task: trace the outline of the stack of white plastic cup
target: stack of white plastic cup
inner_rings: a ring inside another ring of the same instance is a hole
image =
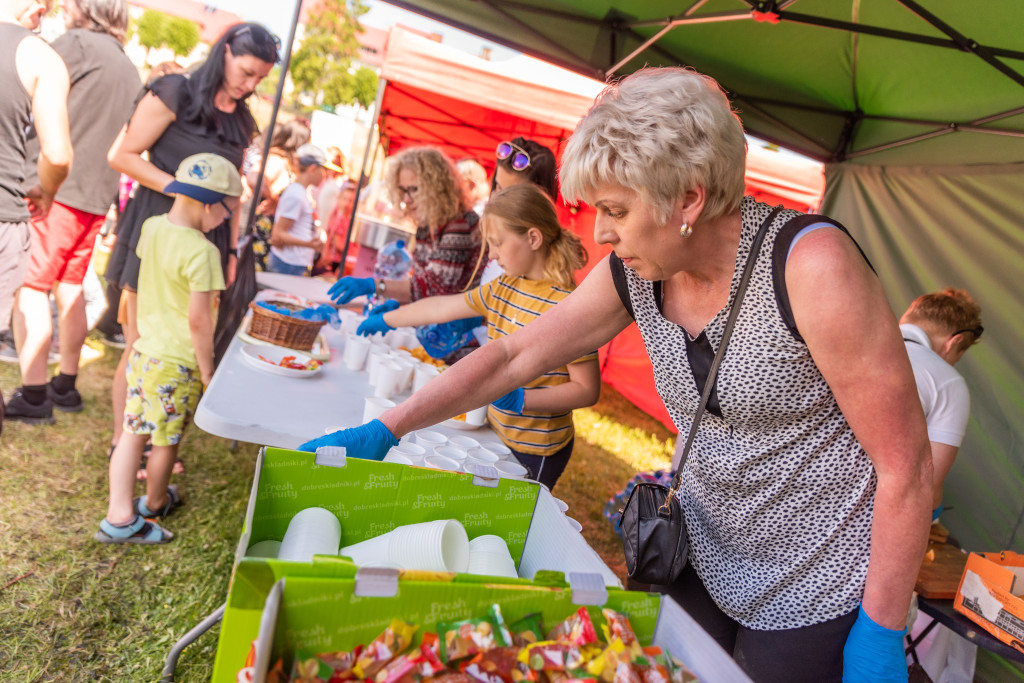
[[[340,332],[344,337],[355,333],[359,326],[365,318],[354,311],[343,308],[339,310],[339,316],[341,323]]]
[[[371,382],[374,386],[374,396],[385,398],[389,398],[398,392],[399,388],[399,383],[402,378],[400,365],[390,358],[377,356],[371,356],[371,364],[376,360],[376,375],[375,382]]]
[[[485,405],[467,412],[465,421],[467,425],[477,426],[481,426],[486,422],[488,407]]]
[[[394,464],[413,465],[413,461],[409,458],[399,452],[396,452],[395,449],[390,449],[383,459],[383,462],[386,462]]]
[[[274,559],[279,558],[280,550],[282,545],[281,541],[271,540],[264,540],[251,545],[246,552],[247,557],[267,558]]]
[[[338,552],[339,555],[351,558],[354,563],[361,566],[366,565],[386,564],[390,563],[389,549],[390,545],[390,532],[373,537],[358,543],[342,547]]]
[[[311,562],[314,554],[337,555],[341,537],[341,526],[336,516],[328,510],[318,507],[310,507],[302,510],[292,517],[280,546],[278,559],[301,562]]]
[[[481,535],[469,541],[469,560],[466,572],[473,574],[514,578],[518,577],[514,561],[505,542],[501,537],[494,535]]]
[[[577,532],[582,533],[582,525],[578,521],[573,518],[566,516],[566,519],[569,523],[572,528]]]
[[[370,343],[368,338],[352,333],[345,336],[345,343],[343,355],[343,360],[346,368],[352,371],[362,371],[365,365],[368,352],[370,347]]]
[[[399,368],[399,376],[396,385],[396,393],[403,393],[411,389],[417,361],[406,357],[408,354],[403,355],[404,352],[394,352],[392,356],[393,361]]]
[[[469,560],[469,541],[464,527],[456,520],[448,519],[401,526],[389,533],[389,559],[401,567],[433,571],[466,572]]]
[[[369,377],[369,382],[370,386],[377,387],[380,366],[387,358],[390,351],[386,345],[371,343],[368,353],[366,367]]]

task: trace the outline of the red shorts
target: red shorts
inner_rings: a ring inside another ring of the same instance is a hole
[[[57,281],[70,284],[82,284],[90,263],[96,237],[104,222],[105,216],[88,213],[64,205],[54,201],[46,218],[31,220],[33,239],[28,267],[23,285],[47,293]]]

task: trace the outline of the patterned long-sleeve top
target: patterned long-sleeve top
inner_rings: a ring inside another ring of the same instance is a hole
[[[413,260],[413,268],[411,280],[411,299],[415,301],[426,297],[459,293],[470,287],[479,285],[481,268],[474,273],[482,246],[478,215],[471,210],[459,217],[441,226],[433,236],[427,226],[420,226],[417,231]]]

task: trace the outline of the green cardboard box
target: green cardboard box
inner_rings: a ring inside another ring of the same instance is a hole
[[[572,576],[576,590],[603,596],[606,587],[622,588],[619,580],[562,514],[549,491],[537,483],[511,479],[500,479],[335,456],[322,450],[319,455],[266,447],[259,455],[219,639],[217,660],[235,661],[244,656],[259,629],[259,618],[272,586],[283,577],[354,579],[357,568],[349,560],[333,556],[318,556],[306,563],[246,557],[247,548],[264,540],[281,540],[293,515],[307,507],[322,507],[334,512],[342,526],[342,546],[385,533],[400,525],[439,519],[455,519],[462,523],[471,539],[482,534],[494,534],[505,538],[521,579],[499,579],[503,583],[520,586],[567,586]],[[463,574],[439,576],[447,581],[461,583],[492,583],[499,580]]]
[[[570,589],[561,587],[490,585],[400,579],[394,569],[363,568],[352,578],[288,577],[275,584],[260,615],[260,628],[254,644],[253,681],[262,682],[271,664],[282,658],[288,672],[297,649],[319,652],[346,650],[371,641],[396,617],[419,625],[415,640],[418,644],[424,632],[437,632],[438,624],[484,615],[492,604],[499,604],[508,624],[529,614],[539,612],[547,629],[577,610],[579,604],[586,604],[596,627],[604,622],[600,609],[605,606],[627,615],[641,642],[656,644],[684,663],[702,681],[749,683],[749,679],[726,653],[673,600],[656,595],[612,589],[595,603]],[[231,661],[219,658],[213,680],[234,683],[250,652],[239,650]]]

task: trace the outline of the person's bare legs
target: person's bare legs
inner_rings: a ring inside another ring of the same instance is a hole
[[[88,332],[83,285],[60,282],[54,291],[59,317],[60,372],[67,375],[78,375],[80,355]]]
[[[123,525],[133,520],[136,514],[133,505],[135,482],[135,474],[139,467],[144,446],[149,437],[148,433],[139,435],[127,433],[123,433],[110,459],[109,468],[109,477],[110,495],[106,520],[113,525]]]
[[[137,294],[126,289],[122,292],[125,302],[125,319],[121,326],[125,339],[125,346],[113,379],[111,391],[114,417],[114,429],[111,444],[114,445],[118,444],[122,434],[124,414],[127,391],[126,370],[134,341],[138,339],[137,320]]]
[[[164,446],[158,446],[154,445],[151,452],[146,469],[147,473],[146,484],[147,493],[146,506],[150,511],[160,510],[168,503],[168,487],[174,464],[177,459],[178,445]]]
[[[23,385],[32,386],[45,384],[47,380],[47,360],[52,338],[52,323],[48,292],[43,292],[23,285],[16,295],[12,321]]]

